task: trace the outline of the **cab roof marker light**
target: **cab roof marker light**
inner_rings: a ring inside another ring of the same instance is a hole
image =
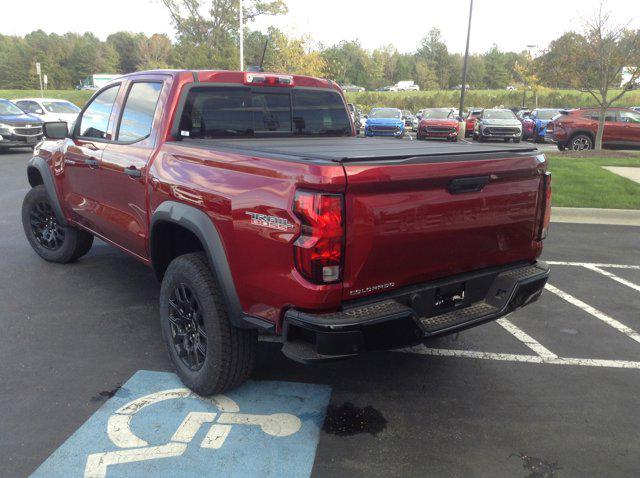
[[[258,73],[259,74],[248,72],[245,75],[244,83],[248,85],[275,86],[294,86],[294,81],[292,75],[277,75]]]

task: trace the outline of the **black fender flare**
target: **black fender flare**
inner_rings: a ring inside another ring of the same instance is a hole
[[[160,204],[151,217],[150,232],[150,255],[153,262],[154,255],[154,240],[153,236],[156,224],[160,222],[168,222],[181,226],[193,233],[200,241],[204,248],[212,271],[222,289],[222,293],[228,315],[232,325],[242,328],[269,328],[274,325],[247,315],[243,312],[220,235],[215,225],[207,214],[201,210],[193,206],[171,200],[167,200]]]
[[[65,217],[58,197],[52,173],[48,163],[45,159],[40,156],[34,156],[27,162],[27,174],[30,185],[34,187],[38,185],[33,183],[32,177],[29,173],[30,170],[37,170],[42,180],[42,182],[48,195],[57,218],[60,223],[65,226],[68,226],[68,222]]]

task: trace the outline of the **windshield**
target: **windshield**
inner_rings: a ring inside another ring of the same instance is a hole
[[[538,119],[543,120],[550,120],[554,117],[559,114],[560,110],[552,109],[550,110],[538,110],[537,115]]]
[[[401,111],[399,109],[391,108],[375,108],[370,111],[369,116],[371,118],[395,118],[400,119],[402,115]]]
[[[513,112],[509,110],[484,110],[484,118],[487,119],[516,119],[516,118]]]
[[[449,109],[428,109],[430,110],[425,110],[423,115],[423,119],[447,119],[452,118],[452,111]]]
[[[9,101],[5,100],[0,100],[0,115],[22,115],[25,113],[21,109]]]
[[[340,95],[334,91],[303,89],[285,89],[275,92],[258,88],[204,86],[193,88],[189,91],[180,117],[179,132],[182,137],[198,138],[247,137],[270,135],[319,135],[342,136],[351,135],[351,120]]]
[[[57,101],[55,102],[42,102],[43,107],[50,113],[67,114],[76,114],[80,112],[80,108],[73,104],[69,102],[65,101]]]

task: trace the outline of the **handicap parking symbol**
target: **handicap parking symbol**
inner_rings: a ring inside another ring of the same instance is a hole
[[[174,374],[139,371],[75,433],[36,470],[34,477],[82,477],[89,478],[155,476],[199,476],[217,474],[228,476],[310,476],[319,435],[330,396],[330,387],[320,385],[280,382],[250,382],[226,394],[207,398],[198,396],[182,385]]]

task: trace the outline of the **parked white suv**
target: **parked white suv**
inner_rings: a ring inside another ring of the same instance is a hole
[[[71,129],[81,109],[74,104],[66,100],[49,98],[24,98],[13,101],[21,110],[28,114],[36,116],[45,122],[50,122],[63,121],[68,123],[70,129]]]

